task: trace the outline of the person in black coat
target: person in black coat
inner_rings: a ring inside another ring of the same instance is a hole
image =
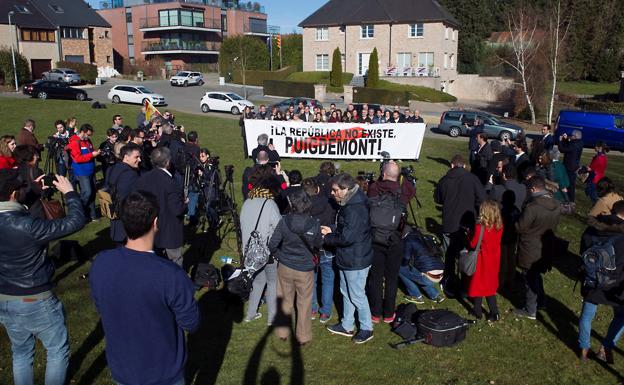
[[[542,136],[541,141],[543,149],[547,151],[551,151],[553,148],[555,143],[554,142],[554,138],[552,134],[551,124],[544,124],[541,131],[542,132]]]
[[[269,138],[267,134],[260,134],[257,139],[258,146],[252,150],[252,159],[257,163],[257,156],[260,151],[264,151],[268,154],[270,162],[276,162],[281,160],[279,153],[275,149],[272,143],[269,142]]]
[[[470,156],[469,158],[471,165],[474,160],[476,156],[479,146],[477,138],[477,134],[484,132],[484,127],[483,122],[476,118],[471,127],[469,122],[464,123],[467,128],[468,128],[469,132],[469,140],[468,147]]]
[[[340,271],[340,285],[343,298],[343,315],[342,322],[328,327],[329,332],[350,337],[354,334],[356,309],[358,315],[360,330],[353,338],[355,343],[363,343],[369,341],[373,336],[373,328],[370,309],[365,289],[368,273],[373,260],[372,238],[369,214],[368,199],[350,175],[346,174],[337,174],[331,181],[333,197],[340,206],[337,216],[335,225],[321,227],[321,231],[324,236],[324,245],[336,247],[336,264]]]
[[[466,238],[464,228],[472,228],[476,220],[476,214],[479,206],[485,199],[485,191],[483,185],[475,175],[465,170],[465,159],[460,155],[455,155],[451,161],[451,169],[439,181],[434,193],[434,199],[436,203],[442,205],[442,237],[446,255],[444,277],[442,284],[447,296],[454,296],[455,285],[457,285],[456,262],[459,252],[463,248]]]
[[[471,164],[471,169],[472,173],[476,175],[484,186],[487,183],[491,174],[489,172],[489,165],[493,157],[493,153],[490,145],[487,140],[488,138],[486,133],[482,132],[477,134],[477,142],[479,146],[476,152],[473,164]]]
[[[515,152],[515,156],[512,159],[512,163],[516,168],[519,180],[523,180],[526,179],[526,174],[527,168],[532,166],[529,156],[527,153],[528,149],[526,141],[524,138],[517,138],[513,145],[513,148]]]
[[[152,193],[158,198],[159,209],[158,222],[158,231],[155,236],[154,245],[157,252],[164,254],[171,260],[182,267],[182,250],[184,242],[183,235],[183,220],[186,209],[186,203],[183,192],[183,186],[176,181],[168,170],[171,159],[171,152],[166,148],[157,148],[152,151],[151,158],[153,169],[140,177],[136,184],[135,190],[140,190]]]
[[[105,185],[114,200],[113,205],[115,205],[122,201],[128,194],[134,190],[135,184],[139,178],[139,166],[141,159],[141,148],[132,142],[122,147],[120,154],[122,161],[112,166],[105,181]],[[117,218],[110,221],[110,236],[113,241],[119,243],[124,243],[126,236],[122,221]]]
[[[618,278],[614,286],[607,289],[591,288],[583,284],[581,292],[584,298],[582,310],[579,320],[579,339],[580,357],[584,362],[588,359],[590,348],[591,325],[597,309],[598,305],[607,305],[614,308],[614,316],[596,357],[608,363],[613,363],[613,350],[617,341],[617,334],[624,326],[624,201],[618,201],[613,205],[612,214],[599,216],[593,227],[588,227],[583,234],[581,252],[598,242],[612,242],[615,251],[616,263],[616,271],[614,275]]]
[[[584,145],[582,138],[582,133],[578,130],[573,130],[571,137],[564,133],[559,139],[559,144],[558,149],[564,156],[563,163],[567,172],[569,181],[568,192],[568,197],[571,202],[575,202],[575,192],[577,172],[580,166],[580,160]]]

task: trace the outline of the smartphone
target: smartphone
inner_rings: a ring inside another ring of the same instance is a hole
[[[271,145],[273,145],[273,138],[270,138],[268,143]]]
[[[56,181],[56,176],[53,174],[47,174],[42,178],[43,186],[53,188],[54,186],[53,182]]]

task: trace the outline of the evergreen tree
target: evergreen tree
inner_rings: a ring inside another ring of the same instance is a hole
[[[373,88],[377,87],[379,83],[379,74],[378,53],[376,48],[374,48],[369,58],[368,75],[367,82],[366,86]]]
[[[330,74],[330,85],[334,87],[343,87],[342,78],[342,73],[341,52],[337,46],[333,52],[332,63],[332,68]]]

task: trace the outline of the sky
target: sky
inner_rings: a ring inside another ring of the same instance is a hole
[[[294,32],[292,31],[302,32],[297,26],[298,24],[328,1],[329,0],[309,0],[305,1],[289,0],[255,0],[265,7],[265,11],[268,15],[268,24],[273,25],[280,26],[280,30],[282,34]],[[94,8],[100,8],[100,4],[102,0],[86,0]],[[242,3],[248,0],[241,0]],[[110,0],[106,0],[109,4]]]

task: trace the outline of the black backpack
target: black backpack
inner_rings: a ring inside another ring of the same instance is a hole
[[[393,244],[400,240],[400,227],[404,211],[404,206],[400,200],[400,193],[383,193],[375,197],[369,198],[369,206],[370,222],[372,230],[373,242],[382,245],[388,246]]]
[[[227,264],[222,267],[221,271],[224,281],[224,285],[227,291],[237,297],[242,301],[247,301],[252,290],[253,281],[253,277],[247,270],[234,268],[232,265]]]
[[[584,280],[583,285],[588,288],[593,289],[608,290],[614,288],[619,284],[621,279],[616,267],[616,253],[614,243],[623,235],[618,235],[602,241],[596,241],[588,249],[584,251],[581,257],[583,262],[582,269],[584,276]]]
[[[418,337],[422,338],[424,343],[439,347],[443,347],[452,346],[464,340],[468,326],[471,322],[461,317],[457,314],[449,310],[443,309],[437,309],[420,312],[416,315],[416,323],[418,330]]]
[[[197,288],[206,287],[212,290],[217,289],[221,281],[221,276],[219,270],[213,265],[209,263],[199,263],[195,271],[194,278],[194,282]]]

